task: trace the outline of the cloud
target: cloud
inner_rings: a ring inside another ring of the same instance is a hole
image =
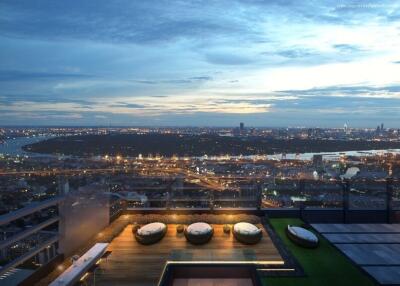
[[[78,104],[82,106],[89,107],[93,104],[93,101],[81,99],[66,98],[61,96],[57,96],[48,94],[47,95],[39,94],[5,94],[0,96],[0,103],[4,105],[8,105],[17,104],[21,102],[45,103],[69,103]]]
[[[120,108],[118,107],[127,108],[138,109],[145,108],[146,106],[141,104],[127,103],[120,102],[116,104],[112,104],[108,106],[113,107],[115,107]]]
[[[279,91],[279,93],[288,95],[288,94],[300,96],[323,96],[326,101],[328,100],[327,96],[342,96],[340,97],[348,96],[360,98],[360,97],[369,98],[376,98],[380,99],[387,98],[393,98],[400,99],[400,85],[376,86],[366,86],[358,85],[356,86],[330,86],[318,88],[314,88],[302,90],[285,90]]]
[[[79,113],[67,112],[63,112],[59,111],[61,112],[27,112],[19,113],[21,119],[25,120],[29,119],[29,120],[78,120],[83,118],[83,115]],[[13,116],[17,113],[13,112],[6,112],[2,114],[1,113],[0,118],[5,117],[2,119],[7,119],[7,117]],[[47,125],[53,125],[47,121]],[[32,124],[27,124],[30,125]]]
[[[159,0],[138,1],[120,0],[116,1],[90,0],[81,2],[44,0],[39,2],[5,0],[0,2],[0,41],[2,46],[0,56],[0,109],[10,122],[45,123],[44,116],[62,115],[53,121],[70,123],[69,114],[79,114],[83,117],[73,121],[85,124],[112,121],[129,124],[140,123],[200,124],[205,121],[217,125],[241,120],[279,124],[318,122],[336,124],[341,120],[333,117],[333,113],[351,113],[353,105],[362,106],[350,118],[359,124],[385,118],[391,113],[393,124],[397,124],[398,116],[393,115],[399,94],[399,83],[396,75],[400,73],[398,50],[400,40],[397,20],[400,4],[389,1],[372,1],[369,8],[357,7],[358,1],[343,2],[238,0],[202,1]],[[368,119],[362,113],[362,107],[371,115]]]
[[[228,53],[212,53],[206,54],[206,60],[210,63],[220,65],[246,65],[250,64],[255,61],[254,60],[248,57],[241,55],[237,55],[233,54],[226,52]]]
[[[355,45],[349,44],[336,44],[332,46],[340,52],[345,53],[349,53],[360,52],[364,50]]]
[[[22,81],[43,80],[66,79],[66,80],[83,79],[92,78],[93,76],[85,74],[73,73],[68,73],[46,72],[40,72],[34,71],[30,72],[28,71],[6,70],[0,70],[0,81]]]
[[[315,51],[308,49],[288,49],[290,50],[286,50],[278,51],[277,54],[281,56],[293,59],[296,58],[302,58],[307,57],[314,56],[317,54],[316,51]]]
[[[207,37],[211,34],[228,34],[244,29],[243,25],[239,25],[236,20],[229,17],[220,16],[221,7],[216,3],[205,6],[198,2],[166,1],[144,1],[140,2],[124,1],[111,2],[105,0],[87,1],[80,4],[63,1],[56,3],[46,0],[39,6],[33,3],[26,3],[22,5],[13,1],[2,1],[0,19],[0,26],[4,27],[2,34],[7,36],[30,37],[42,38],[49,40],[59,40],[80,39],[118,43],[130,43],[149,44],[187,38],[196,38]]]

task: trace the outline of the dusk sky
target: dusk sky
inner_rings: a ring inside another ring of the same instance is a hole
[[[302,126],[339,127],[346,123],[351,127],[374,127],[383,122],[389,127],[400,127],[400,1],[266,1],[248,0],[186,1],[112,0],[72,1],[0,0],[0,125],[106,125],[189,126],[233,126],[245,121],[246,126]]]

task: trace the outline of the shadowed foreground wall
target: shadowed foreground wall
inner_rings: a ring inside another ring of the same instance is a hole
[[[109,200],[107,196],[103,195],[106,186],[99,184],[89,185],[68,193],[64,202],[60,207],[60,218],[61,216],[60,231],[61,236],[59,248],[61,253],[67,256],[71,255],[75,250],[81,246],[95,235],[99,234],[101,230],[105,228],[109,223]]]

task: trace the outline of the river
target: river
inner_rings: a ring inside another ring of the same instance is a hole
[[[25,144],[26,145],[39,142],[53,137],[55,136],[37,136],[33,137],[18,137],[10,139],[6,139],[4,143],[0,145],[0,154],[14,156],[22,156],[39,157],[43,157],[50,156],[52,155],[41,154],[29,152],[24,151],[22,148]]]

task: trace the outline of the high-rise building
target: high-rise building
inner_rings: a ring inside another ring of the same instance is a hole
[[[314,168],[315,167],[319,167],[323,166],[323,156],[319,154],[314,154],[312,160]]]
[[[246,134],[245,133],[245,130],[244,123],[242,122],[240,122],[239,130],[239,134],[242,135]]]

